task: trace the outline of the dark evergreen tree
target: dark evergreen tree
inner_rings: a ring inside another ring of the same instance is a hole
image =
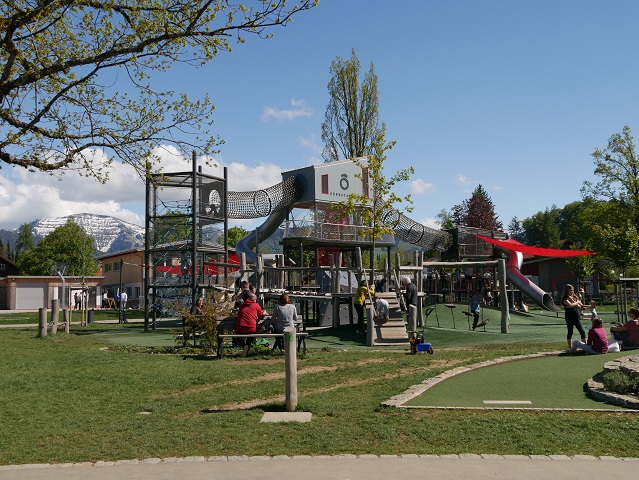
[[[498,220],[498,216],[495,213],[494,206],[491,198],[480,184],[473,192],[470,199],[465,200],[460,204],[453,207],[451,215],[455,225],[460,226],[472,227],[496,231],[501,231],[503,228],[502,222]]]
[[[516,217],[518,216],[514,216],[508,226],[508,233],[512,239],[523,243],[526,240],[525,231],[523,227],[523,222]]]

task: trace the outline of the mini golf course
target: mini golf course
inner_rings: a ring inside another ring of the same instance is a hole
[[[580,352],[571,354],[548,355],[540,357],[510,361],[464,371],[435,384],[422,393],[402,404],[407,407],[450,408],[587,409],[615,410],[638,413],[639,411],[620,407],[595,400],[587,396],[584,384],[592,377],[603,370],[603,364],[609,361],[635,352],[624,352],[601,355],[589,355]]]

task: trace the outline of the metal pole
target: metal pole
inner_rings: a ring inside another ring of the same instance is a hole
[[[119,323],[123,323],[124,319],[122,298],[122,275],[123,263],[123,259],[121,256],[120,260],[119,271],[119,293],[118,297],[119,297],[118,303],[119,319]]]

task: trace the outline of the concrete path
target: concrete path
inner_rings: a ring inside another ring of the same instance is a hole
[[[118,480],[124,478],[128,480],[152,479],[157,480],[171,480],[185,478],[191,480],[210,479],[239,480],[253,479],[266,480],[322,480],[326,479],[357,480],[429,479],[464,480],[504,479],[516,480],[610,478],[617,480],[636,479],[639,468],[639,458],[627,458],[576,456],[508,456],[467,454],[463,455],[411,455],[401,456],[351,455],[316,457],[194,457],[178,459],[150,459],[138,461],[104,462],[50,466],[44,465],[0,466],[0,480],[24,479],[35,480]]]

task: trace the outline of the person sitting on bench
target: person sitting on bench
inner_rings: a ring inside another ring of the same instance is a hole
[[[245,301],[244,301],[239,305],[235,327],[235,334],[252,334],[256,333],[257,327],[257,321],[262,319],[265,317],[266,313],[257,302],[257,297],[254,293],[250,293]],[[235,340],[238,345],[244,347],[246,353],[255,339],[249,338],[239,338]]]

